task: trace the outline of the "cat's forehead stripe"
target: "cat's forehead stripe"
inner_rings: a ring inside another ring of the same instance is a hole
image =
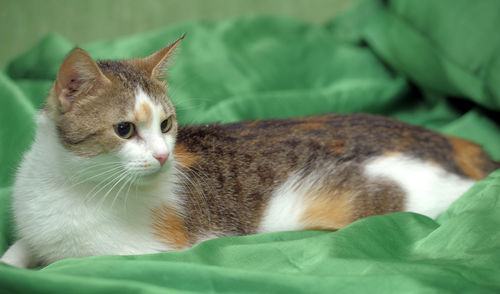
[[[136,100],[134,112],[134,117],[137,122],[151,122],[153,114],[153,110],[154,106],[152,101],[150,97],[144,92],[140,86],[137,88],[136,95]]]
[[[142,122],[150,120],[152,114],[152,110],[150,106],[150,105],[145,102],[142,102],[136,110],[135,113],[135,120],[139,122]]]

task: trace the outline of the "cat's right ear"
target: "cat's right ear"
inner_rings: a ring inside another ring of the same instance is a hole
[[[162,49],[146,57],[138,60],[139,66],[143,68],[147,73],[149,77],[159,80],[163,80],[166,71],[168,60],[178,46],[185,37],[184,33],[179,39],[168,45]]]
[[[90,92],[98,87],[102,87],[112,82],[102,73],[97,64],[87,52],[80,48],[75,48],[66,56],[59,68],[57,78],[55,84],[55,91],[60,107],[61,112],[66,112],[71,110],[74,102],[81,95],[89,94]]]

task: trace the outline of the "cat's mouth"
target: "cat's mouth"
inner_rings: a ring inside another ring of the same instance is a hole
[[[171,163],[167,161],[166,165],[161,166],[157,166],[155,167],[151,165],[143,167],[145,168],[143,169],[137,170],[136,168],[135,172],[135,176],[134,174],[135,179],[134,182],[139,185],[148,185],[158,180],[162,174],[163,174],[168,171],[171,167]]]

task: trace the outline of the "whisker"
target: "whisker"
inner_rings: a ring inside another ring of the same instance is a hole
[[[187,169],[188,169],[194,173],[195,173],[196,176],[202,178],[209,178],[205,171],[202,170],[202,169],[194,167],[195,166],[189,166],[185,164],[180,161],[176,161],[176,164]],[[176,157],[182,159],[187,158],[189,157],[183,157],[183,155],[181,153],[179,157],[178,154],[180,153],[176,154]],[[212,193],[215,193],[215,190],[213,190],[213,187],[207,184],[207,187],[211,189]],[[206,181],[204,181],[205,183],[206,185]]]
[[[115,202],[120,196],[120,194],[124,187],[126,186],[129,181],[131,177],[129,177],[130,175],[131,174],[127,171],[124,178],[125,180],[123,184],[122,184],[120,188],[115,194],[115,196],[112,202],[111,207],[112,208]]]
[[[127,209],[127,202],[129,195],[129,193],[133,183],[134,183],[138,175],[137,174],[133,175],[133,176],[132,180],[130,180],[128,189],[127,190],[124,202],[124,208],[126,212]]]
[[[195,76],[188,76],[190,77],[185,77],[184,80],[181,81],[175,84],[170,84],[168,90],[168,96],[171,100],[175,95],[179,89],[182,89],[193,82],[195,79]],[[196,77],[197,78],[199,79],[199,77]]]
[[[207,198],[204,191],[203,190],[198,183],[195,182],[195,179],[192,179],[181,170],[174,166],[174,168],[178,175],[182,176],[189,184],[189,185],[184,184],[184,187],[188,189],[191,193],[192,194],[198,196],[198,197],[200,201],[196,202],[199,210],[206,212],[207,216],[210,225],[211,227],[211,216]],[[206,181],[205,181],[199,176],[197,176],[196,181],[203,181],[207,186]],[[200,203],[198,202],[202,202],[204,205],[204,210],[202,207]],[[196,193],[191,188],[191,187],[195,189]]]
[[[189,167],[181,162],[175,162],[180,166],[190,170],[197,178],[197,180],[202,182],[210,191],[214,196],[216,194],[216,192],[212,186],[208,184],[209,183],[205,180],[209,177],[208,176],[202,169],[191,166],[189,166]],[[209,223],[211,226],[211,218],[210,211],[208,205],[208,200],[205,192],[202,193],[200,193],[201,200],[205,203],[206,210]],[[182,154],[181,153],[178,157],[182,158]],[[176,170],[182,173],[177,167]]]
[[[109,181],[114,183],[113,185],[112,183],[111,189],[110,187],[106,193],[105,193],[100,202],[100,205],[102,205],[113,190],[123,179],[127,174],[128,172],[125,170],[124,170],[111,181]]]
[[[71,188],[75,187],[82,184],[90,181],[95,178],[102,176],[115,171],[121,168],[121,166],[117,166],[110,169],[108,169],[103,172],[96,174],[90,177],[84,179],[78,182],[71,185]]]
[[[89,201],[90,201],[101,191],[106,187],[111,184],[114,183],[112,182],[114,181],[109,179],[114,178],[116,179],[117,175],[121,174],[122,172],[123,171],[119,170],[113,173],[94,187],[86,196],[85,198]],[[107,182],[107,183],[98,190],[95,191],[89,199],[88,196],[91,193],[102,184],[104,183]],[[109,182],[106,181],[110,180]]]
[[[115,162],[106,162],[85,167],[75,171],[71,171],[69,172],[67,177],[65,177],[65,183],[72,186],[73,187],[79,184],[81,183],[79,183],[75,184],[74,181],[81,180],[83,177],[85,182],[88,178],[85,177],[87,172],[91,174],[95,175],[96,172],[101,172],[101,171],[109,169],[109,168],[117,165],[119,163]],[[94,170],[91,169],[96,169]]]
[[[72,178],[83,174],[89,170],[91,170],[95,168],[100,168],[98,169],[104,168],[116,166],[122,164],[119,162],[105,162],[103,163],[93,164],[77,170],[72,173]]]

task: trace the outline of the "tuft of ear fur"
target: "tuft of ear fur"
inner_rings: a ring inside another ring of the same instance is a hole
[[[137,60],[141,67],[148,73],[149,77],[159,80],[163,80],[166,70],[168,57],[172,55],[172,54],[184,38],[186,34],[183,34],[179,39],[168,45],[162,49],[152,54],[147,57]]]
[[[111,83],[109,79],[102,73],[97,64],[87,52],[80,48],[75,48],[66,56],[59,68],[57,78],[55,84],[55,91],[59,104],[61,112],[66,112],[71,110],[74,102],[80,94],[88,94],[91,90],[105,85]]]

